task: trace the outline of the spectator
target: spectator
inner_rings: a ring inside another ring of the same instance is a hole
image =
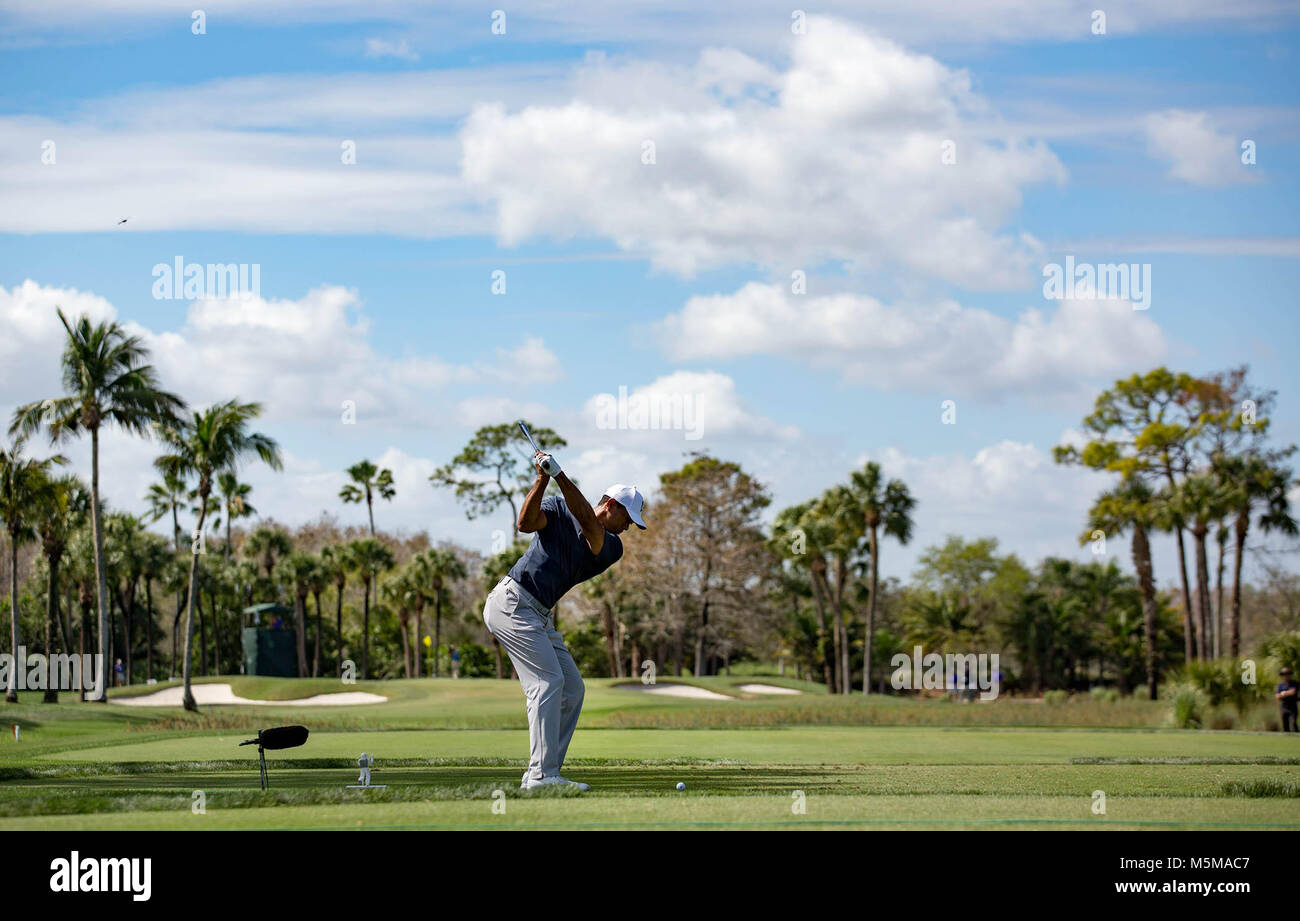
[[[449,648],[451,664],[451,674],[453,679],[459,679],[460,654],[457,648],[452,644]]]
[[[124,667],[121,659],[119,658],[115,660],[114,671],[114,680],[115,686],[124,686]]]
[[[1297,732],[1297,714],[1300,707],[1300,702],[1297,698],[1300,687],[1292,678],[1292,670],[1288,667],[1283,667],[1280,673],[1282,680],[1277,686],[1275,696],[1280,706],[1282,726],[1282,732]]]

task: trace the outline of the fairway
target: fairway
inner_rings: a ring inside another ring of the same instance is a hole
[[[856,725],[885,711],[881,702],[806,696],[798,713],[847,725],[761,725],[789,717],[788,703],[742,696],[723,703],[633,694],[601,681],[591,682],[593,728],[579,727],[566,761],[566,774],[592,785],[589,794],[518,790],[528,743],[516,687],[505,681],[421,681],[364,683],[390,698],[385,704],[331,708],[208,707],[197,716],[176,710],[75,704],[7,706],[26,726],[21,741],[0,746],[0,829],[600,829],[1048,828],[1062,829],[1300,829],[1300,750],[1284,734],[1022,725]],[[895,700],[886,705],[892,720],[926,722],[1046,718],[1157,724],[1155,708],[1033,710],[1009,701],[971,708]],[[302,748],[268,753],[270,790],[260,791],[255,749],[237,747],[257,725],[306,724],[312,735]],[[308,683],[234,678],[238,694],[269,699],[317,693]],[[384,790],[346,790],[357,778],[356,759],[363,750],[375,756],[372,781]],[[719,707],[744,724],[736,728],[715,728]],[[616,728],[622,717],[641,720],[647,728]],[[711,680],[718,693],[735,693],[724,681]]]

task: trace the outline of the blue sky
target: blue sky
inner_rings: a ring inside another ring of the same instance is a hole
[[[5,3],[0,20],[0,325],[0,412],[57,390],[56,304],[119,320],[145,336],[169,385],[197,404],[236,395],[266,403],[264,426],[289,452],[286,472],[247,470],[261,513],[295,524],[329,510],[347,523],[363,516],[335,499],[345,466],[365,456],[394,468],[399,499],[376,513],[379,522],[486,549],[506,519],[468,523],[452,499],[424,482],[479,426],[524,416],[559,429],[571,443],[561,460],[586,486],[633,480],[653,494],[656,476],[700,448],[739,461],[769,484],[778,507],[813,496],[871,458],[907,481],[921,501],[915,544],[885,555],[885,572],[905,577],[921,548],[948,533],[992,537],[1025,556],[1076,555],[1083,510],[1106,479],[1053,465],[1049,456],[1108,382],[1160,364],[1203,373],[1249,362],[1255,382],[1279,392],[1275,439],[1298,442],[1295,292],[1300,285],[1299,19],[1282,3],[1133,3],[1111,13],[1104,36],[1090,33],[1090,4],[983,0],[961,5],[867,3],[809,9],[805,34],[792,34],[789,8],[627,3],[616,17],[580,2],[563,11],[507,10],[506,34],[491,34],[490,11],[465,5],[332,2],[208,4],[205,35],[177,3],[139,0],[117,16],[74,1],[56,18],[39,3]],[[1044,299],[1041,268],[1065,260],[1150,264],[1152,305]],[[260,265],[261,297],[247,304],[153,299],[152,267],[184,261]],[[599,429],[592,400],[619,391],[701,400],[704,435]],[[151,477],[149,444],[118,437],[105,444],[105,490],[114,505],[136,509]],[[1157,578],[1172,582],[1171,540],[1158,553]],[[357,424],[341,424],[341,401],[357,401]],[[940,424],[940,403],[957,403],[957,425]],[[955,140],[956,164],[940,163],[939,144]],[[807,294],[790,293],[792,271],[806,272]],[[1257,163],[1239,162],[1244,139],[1256,142]],[[340,143],[356,142],[357,163],[341,163]],[[507,293],[492,293],[493,271],[506,272]],[[645,139],[656,142],[655,163],[641,160]]]

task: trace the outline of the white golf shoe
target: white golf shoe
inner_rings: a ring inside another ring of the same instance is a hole
[[[559,775],[554,775],[536,779],[525,779],[520,788],[522,790],[530,790],[553,785],[569,786],[577,788],[579,792],[587,792],[590,788],[588,784],[571,781]]]

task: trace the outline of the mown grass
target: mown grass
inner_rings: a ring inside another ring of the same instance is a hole
[[[809,689],[807,682],[739,674],[684,681],[732,696],[717,702],[658,696],[592,679],[565,773],[594,787],[580,798],[555,788],[524,795],[517,789],[528,746],[518,683],[496,680],[357,682],[224,678],[241,697],[283,700],[349,689],[386,695],[383,704],[349,707],[204,707],[201,712],[64,702],[46,706],[31,692],[18,705],[0,705],[0,718],[23,725],[22,742],[0,741],[0,828],[444,828],[568,827],[577,828],[961,828],[1300,827],[1300,738],[1279,733],[1169,730],[1164,703],[1077,697],[1056,705],[1013,699],[976,703],[807,693],[799,697],[747,695],[737,685],[751,682]],[[237,745],[263,727],[287,723],[306,724],[312,733],[303,748],[267,753],[271,790],[259,789],[256,750]],[[374,782],[386,790],[349,791],[361,750],[375,754]],[[1091,810],[1098,789],[1107,796],[1108,815],[1098,817]],[[792,796],[807,798],[807,815],[791,813]],[[508,800],[504,816],[491,809]],[[151,692],[157,686],[113,691]]]

